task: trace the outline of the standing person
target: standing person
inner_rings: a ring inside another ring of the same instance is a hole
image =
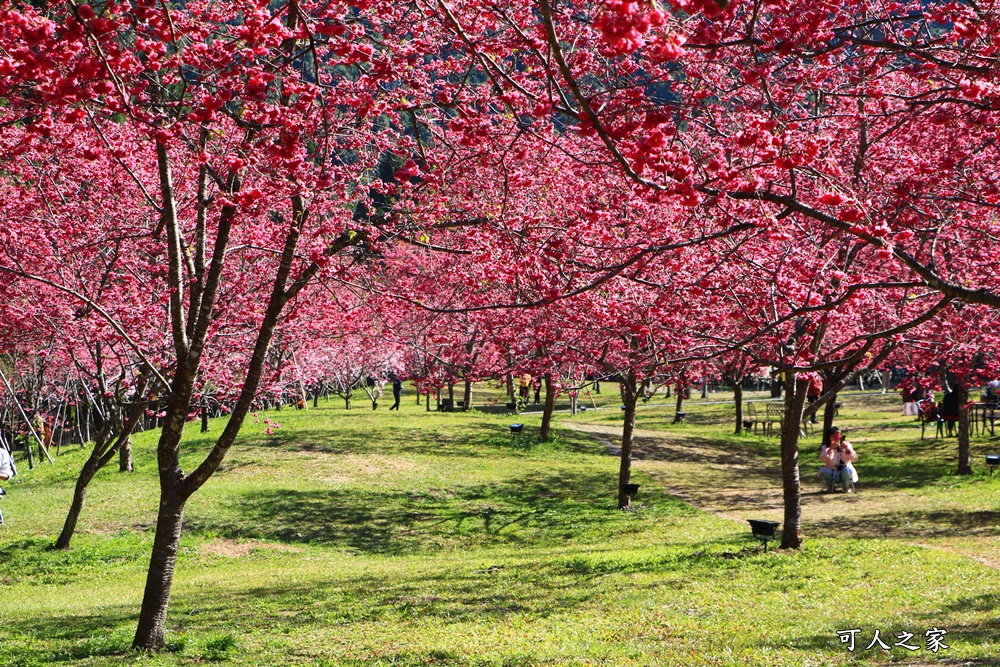
[[[823,392],[823,380],[819,373],[814,373],[810,380],[809,387],[807,391],[807,396],[810,406],[818,401]],[[818,423],[816,412],[815,410],[811,416],[810,420],[812,424]]]
[[[42,434],[44,446],[46,451],[51,445],[53,434],[53,418],[47,416],[43,417]]]
[[[991,380],[987,385],[983,396],[984,402],[993,404],[994,403],[1000,402],[1000,380]]]
[[[541,381],[541,377],[536,377],[533,383],[534,395],[534,404],[537,405],[540,403]]]
[[[914,393],[909,386],[903,386],[901,390],[901,396],[903,404],[903,416],[918,416],[918,411],[916,401],[914,397]]]
[[[849,493],[853,490],[853,486],[858,480],[858,475],[852,464],[858,460],[858,455],[849,442],[843,439],[843,435],[838,427],[834,426],[830,429],[829,446],[823,446],[820,451],[820,460],[823,464],[819,474],[826,484],[825,492],[829,493],[835,491],[835,483],[840,483],[844,491]]]
[[[526,372],[521,375],[519,382],[519,396],[524,406],[527,406],[529,399],[529,395],[532,377],[529,373]]]
[[[17,474],[12,458],[4,445],[0,442],[0,482],[7,481]],[[0,510],[0,527],[4,524],[2,512]],[[5,495],[5,491],[0,486],[0,496]]]
[[[392,381],[392,389],[394,400],[394,404],[388,410],[399,410],[402,388],[402,379],[393,374]]]

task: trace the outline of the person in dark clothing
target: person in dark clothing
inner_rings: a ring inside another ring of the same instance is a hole
[[[810,406],[818,401],[823,392],[823,381],[821,377],[818,373],[815,373],[811,379],[807,392],[808,401]],[[810,421],[814,424],[818,423],[816,412],[814,411],[811,416]]]
[[[394,375],[392,381],[392,389],[394,400],[394,404],[388,410],[399,410],[402,388],[402,381],[399,377]]]
[[[955,427],[959,419],[959,401],[957,391],[952,390],[945,393],[939,406],[939,417],[945,424],[949,436],[954,434]]]
[[[957,419],[959,415],[959,405],[957,392],[953,391],[949,391],[945,393],[940,405],[940,413],[943,418],[950,418]]]

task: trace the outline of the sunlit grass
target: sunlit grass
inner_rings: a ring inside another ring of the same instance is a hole
[[[862,455],[859,495],[818,497],[805,478],[807,543],[801,551],[759,550],[741,519],[781,514],[775,495],[778,450],[776,438],[732,434],[733,409],[726,394],[686,401],[686,423],[672,426],[673,399],[654,398],[639,411],[638,511],[615,511],[616,461],[592,435],[560,425],[554,443],[537,442],[538,414],[428,414],[408,393],[398,415],[357,400],[349,413],[336,398],[316,409],[266,413],[283,426],[270,435],[252,418],[220,471],[189,503],[170,610],[167,651],[152,657],[128,653],[143,586],[156,504],[155,432],[135,437],[137,472],[123,475],[111,467],[95,479],[71,552],[51,551],[86,451],[73,448],[10,485],[4,508],[9,524],[0,535],[0,665],[238,664],[243,665],[820,665],[908,660],[1000,658],[997,603],[1000,526],[996,521],[1000,477],[953,475],[954,440],[919,442],[919,427],[895,415],[894,396],[846,395],[839,423],[850,429]],[[948,628],[951,648],[941,653],[863,650],[874,630],[913,632],[921,644],[926,628]],[[614,385],[605,384],[597,406],[574,417],[560,412],[560,424],[594,429],[612,442],[622,422]],[[205,455],[223,424],[216,420],[204,436],[193,423],[182,453],[188,471]],[[855,654],[840,646],[836,629],[863,628]],[[818,436],[803,441],[803,475],[811,467]],[[677,488],[704,509],[695,509],[663,488]],[[525,422],[526,434],[512,437],[508,424]],[[975,441],[976,456],[997,442]]]

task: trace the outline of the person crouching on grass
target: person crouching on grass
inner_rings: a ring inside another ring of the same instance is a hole
[[[838,427],[832,426],[829,433],[830,446],[823,446],[820,451],[820,460],[823,466],[820,470],[820,475],[826,485],[825,491],[829,493],[835,491],[835,484],[839,483],[845,492],[852,492],[854,483],[858,481],[857,473],[852,464],[858,460],[858,455],[849,442],[843,439],[843,435]]]

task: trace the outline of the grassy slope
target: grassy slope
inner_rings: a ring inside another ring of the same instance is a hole
[[[862,455],[862,492],[856,497],[806,497],[807,546],[799,552],[760,552],[748,544],[746,525],[729,519],[774,514],[774,477],[776,440],[728,435],[731,406],[689,403],[687,425],[666,426],[673,402],[656,399],[639,412],[641,510],[626,514],[613,510],[616,463],[590,435],[562,428],[554,446],[509,437],[504,416],[427,414],[405,396],[402,414],[366,410],[362,401],[349,413],[336,400],[310,411],[270,413],[283,427],[268,437],[262,424],[250,424],[218,475],[189,504],[169,619],[169,652],[139,661],[160,666],[217,660],[246,665],[576,665],[797,665],[1000,657],[996,569],[964,556],[996,553],[999,478],[951,476],[953,440],[916,446],[913,425],[886,412],[897,408],[873,397],[847,397],[842,421]],[[4,508],[9,524],[0,535],[0,665],[118,665],[138,659],[126,653],[140,600],[156,502],[154,433],[137,437],[135,475],[104,471],[95,482],[72,552],[47,549],[61,522],[84,451],[74,450],[12,484]],[[875,628],[918,635],[933,626],[949,630],[950,649],[940,653],[863,651]],[[600,399],[611,409],[580,414],[572,421],[613,435],[622,418],[607,391]],[[862,627],[863,642],[853,656],[840,646],[835,630]],[[190,469],[211,443],[193,429],[184,448]],[[695,509],[663,490],[657,480],[725,516]],[[921,465],[901,466],[900,453]],[[531,431],[539,417],[522,416]]]

